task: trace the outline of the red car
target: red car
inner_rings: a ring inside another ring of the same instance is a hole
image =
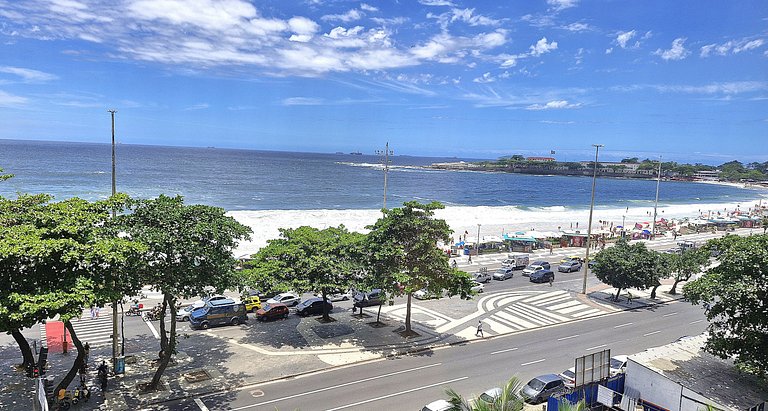
[[[270,320],[278,318],[288,318],[289,314],[289,309],[285,304],[277,303],[272,304],[264,304],[261,308],[256,311],[256,315],[257,319],[263,321]]]

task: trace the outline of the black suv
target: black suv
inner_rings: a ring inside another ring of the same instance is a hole
[[[358,308],[363,307],[382,305],[381,296],[381,289],[374,289],[367,293],[359,292],[354,295],[354,307]]]
[[[312,314],[323,314],[323,298],[310,298],[303,301],[297,305],[296,310],[296,314],[302,316],[306,316]],[[328,312],[329,312],[333,309],[333,305],[329,302],[327,302]]]

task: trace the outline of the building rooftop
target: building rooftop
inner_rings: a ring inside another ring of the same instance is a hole
[[[684,338],[676,342],[663,346],[655,347],[629,357],[633,361],[657,372],[669,379],[699,394],[724,407],[734,410],[745,410],[768,400],[768,385],[752,375],[739,372],[734,365],[732,360],[724,360],[710,354],[703,350],[707,335],[703,334],[698,336]]]

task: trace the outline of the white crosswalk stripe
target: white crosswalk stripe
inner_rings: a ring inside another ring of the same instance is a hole
[[[89,311],[84,311],[81,319],[74,319],[71,323],[78,337],[83,343],[88,342],[91,347],[105,346],[111,344],[112,326],[111,315],[101,315],[96,318],[91,319]],[[106,311],[102,309],[102,314]]]

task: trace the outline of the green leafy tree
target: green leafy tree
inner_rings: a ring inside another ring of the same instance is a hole
[[[379,286],[389,297],[405,295],[407,299],[404,335],[408,336],[413,334],[411,327],[411,309],[412,295],[416,290],[425,289],[432,294],[441,294],[445,289],[450,296],[459,294],[462,298],[469,298],[471,294],[471,281],[468,274],[450,267],[445,253],[437,247],[437,242],[449,243],[451,231],[445,220],[433,218],[434,210],[445,208],[442,204],[435,202],[424,204],[413,201],[404,203],[403,207],[383,211],[385,215],[373,225],[368,227],[371,231],[367,236],[367,247],[369,251],[371,272]]]
[[[708,339],[705,345],[706,350],[722,358],[733,358],[739,367],[764,378],[768,375],[768,312],[765,305],[768,300],[768,235],[757,235],[748,237],[728,236],[709,242],[714,247],[722,253],[717,257],[719,264],[707,270],[703,276],[685,285],[682,290],[686,298],[694,304],[703,304],[708,322]]]
[[[331,293],[350,289],[355,276],[360,270],[360,250],[365,235],[349,232],[343,225],[322,230],[306,226],[293,229],[280,229],[281,238],[270,240],[267,246],[259,250],[250,266],[261,266],[250,273],[259,273],[259,280],[268,276],[298,292],[316,292],[322,295],[323,300],[327,303],[327,296]],[[326,322],[331,320],[327,308],[324,303],[323,318]]]
[[[655,300],[657,289],[661,284],[660,280],[672,276],[674,260],[676,256],[671,254],[663,253],[651,250],[655,257],[656,258],[654,270],[653,269],[654,275],[648,277],[648,286],[652,288],[650,298]]]
[[[515,375],[502,386],[500,395],[494,398],[490,403],[487,398],[476,398],[471,401],[466,399],[451,388],[445,391],[448,396],[448,400],[452,405],[451,411],[519,411],[523,409],[525,405],[525,400],[520,394],[523,384]]]
[[[682,281],[688,281],[693,275],[698,273],[709,263],[710,249],[707,247],[704,248],[690,249],[683,249],[679,254],[671,255],[672,259],[672,263],[671,267],[675,281],[669,293],[673,295],[677,294],[677,286]]]
[[[615,246],[601,251],[595,255],[593,272],[600,281],[617,289],[614,301],[618,301],[621,291],[626,288],[633,288],[644,289],[652,286],[658,279],[654,280],[656,275],[655,270],[658,263],[658,257],[642,243],[635,243],[631,245],[624,239],[620,239]]]
[[[147,385],[146,390],[156,390],[159,386],[160,379],[176,350],[176,304],[178,298],[189,298],[207,293],[211,287],[219,292],[235,284],[234,272],[238,262],[231,253],[238,240],[249,238],[250,229],[227,216],[222,208],[200,205],[184,205],[182,197],[170,197],[162,195],[156,199],[132,201],[131,212],[117,217],[116,225],[130,237],[148,246],[144,281],[163,293],[162,319],[170,309],[170,331],[166,332],[164,319],[160,321],[160,362],[151,382]]]

